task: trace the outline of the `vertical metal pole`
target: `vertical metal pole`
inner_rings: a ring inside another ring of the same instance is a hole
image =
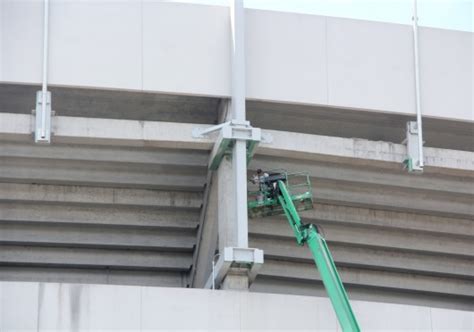
[[[421,108],[420,84],[419,71],[418,36],[418,27],[417,4],[417,0],[414,0],[413,7],[413,20],[414,52],[415,74],[415,83],[416,103],[417,121],[418,139],[419,161],[419,167],[423,168],[424,164],[423,143],[422,121]]]
[[[232,120],[245,121],[246,117],[245,106],[245,36],[244,11],[243,0],[234,0],[231,9],[232,45],[232,91],[231,108]],[[235,197],[235,213],[237,228],[237,243],[238,247],[248,247],[248,227],[247,204],[247,173],[246,142],[242,140],[236,140],[233,152],[233,174]]]
[[[48,64],[48,48],[49,26],[49,0],[44,0],[44,9],[43,32],[43,60],[42,73],[43,77],[42,84],[42,103],[41,126],[41,130],[40,134],[42,140],[46,138],[46,105],[48,101],[47,98],[47,86]]]
[[[246,142],[241,140],[237,140],[234,147],[233,154],[233,168],[234,174],[235,196],[235,206],[237,229],[237,243],[238,247],[244,248],[248,247],[248,223],[247,200],[247,169],[246,146]]]
[[[245,121],[246,117],[245,106],[245,28],[244,13],[243,0],[234,0],[231,7],[232,46],[232,94],[231,107],[232,117],[234,120]]]

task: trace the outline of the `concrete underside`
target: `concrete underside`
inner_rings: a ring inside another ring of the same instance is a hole
[[[0,228],[0,280],[120,284],[185,287],[190,284],[195,271],[194,287],[202,286],[208,277],[217,242],[217,214],[213,212],[217,193],[210,190],[207,218],[202,217],[202,208],[205,184],[210,185],[206,164],[212,140],[194,140],[190,134],[193,124],[217,123],[219,99],[57,88],[53,106],[62,117],[54,118],[56,133],[51,146],[37,146],[32,143],[28,113],[34,101],[25,101],[37,88],[0,85]],[[273,130],[274,142],[260,147],[249,168],[249,173],[258,168],[311,172],[316,209],[303,213],[303,220],[321,225],[351,298],[383,302],[392,302],[471,310],[474,297],[474,235],[473,212],[474,164],[472,151],[472,123],[426,120],[428,147],[426,172],[420,176],[408,175],[401,167],[405,148],[399,142],[407,119],[392,115],[254,102],[248,102],[249,117],[254,125]],[[297,248],[283,217],[250,220],[249,229],[250,246],[265,250],[265,264],[251,291],[324,296],[322,284],[306,249]],[[131,120],[127,121],[97,119],[102,118]],[[371,142],[363,138],[388,141]]]
[[[178,122],[212,124],[217,122],[219,115],[219,98],[173,95],[127,91],[67,88],[54,86],[49,88],[54,96],[53,108],[61,116],[68,116]],[[360,110],[352,111],[346,109],[323,106],[310,106],[248,100],[247,105],[247,117],[254,127],[319,135],[354,138],[400,143],[405,139],[406,121],[414,121],[414,116]],[[428,117],[424,119],[425,146],[457,150],[474,151],[472,136],[474,129],[474,123],[468,122],[442,120]],[[0,112],[29,114],[35,103],[35,92],[40,90],[40,86],[2,83],[0,87]]]

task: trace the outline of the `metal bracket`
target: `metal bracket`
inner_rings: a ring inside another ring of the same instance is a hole
[[[211,289],[214,284],[218,287],[224,279],[230,268],[244,268],[248,269],[249,286],[254,281],[264,261],[264,257],[263,250],[252,248],[247,248],[225,247],[216,264],[214,270],[215,271],[208,279],[206,283],[205,288]]]
[[[407,123],[406,140],[403,142],[406,143],[407,149],[407,156],[403,163],[409,172],[419,173],[423,172],[423,168],[420,164],[420,153],[419,148],[418,137],[419,133],[416,121],[409,121]]]
[[[36,96],[36,108],[33,113],[35,114],[35,127],[34,129],[35,143],[39,143],[48,144],[51,142],[51,134],[52,130],[51,121],[52,112],[51,107],[51,92],[47,91],[45,95],[46,97],[44,102],[42,97],[44,96],[42,91],[37,91]]]
[[[219,130],[219,134],[216,140],[210,156],[209,169],[213,170],[217,170],[223,158],[227,155],[231,155],[234,144],[236,140],[241,140],[246,141],[247,151],[247,164],[251,161],[255,152],[255,149],[260,142],[267,143],[271,142],[272,138],[270,134],[262,135],[261,128],[255,128],[251,126],[249,121],[243,121],[231,120],[231,121],[205,129],[194,128],[192,134],[194,138],[202,138],[211,133]]]

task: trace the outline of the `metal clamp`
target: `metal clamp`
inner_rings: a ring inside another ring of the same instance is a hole
[[[407,156],[404,162],[405,167],[407,168],[409,172],[419,173],[423,172],[423,164],[420,158],[421,154],[419,147],[419,133],[416,121],[409,121],[407,123],[406,140],[403,142],[406,143],[407,149]]]
[[[219,131],[219,134],[216,140],[210,156],[209,169],[213,170],[217,170],[224,156],[231,154],[235,141],[240,140],[246,141],[247,151],[247,163],[249,163],[255,153],[255,149],[260,142],[267,143],[271,142],[272,138],[270,135],[262,135],[261,129],[252,127],[249,121],[242,121],[232,120],[209,128],[203,129],[197,128],[193,129],[192,136],[195,138],[202,138],[213,132]]]
[[[229,269],[234,267],[239,268],[244,268],[248,269],[249,286],[254,281],[264,261],[264,257],[263,250],[252,248],[247,248],[225,247],[223,253],[220,255],[218,260],[213,269],[213,273],[207,280],[205,287],[209,289],[214,285],[219,286],[226,276]]]
[[[34,111],[33,109],[33,114],[35,114],[35,126],[34,131],[35,143],[39,143],[48,144],[51,142],[51,135],[52,131],[51,120],[52,114],[53,112],[51,108],[51,92],[47,91],[45,94],[43,91],[37,91],[36,96],[36,107]]]

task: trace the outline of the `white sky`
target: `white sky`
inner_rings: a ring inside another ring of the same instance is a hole
[[[343,17],[406,24],[411,24],[413,0],[244,0],[245,7],[252,8],[304,13],[328,16]],[[474,0],[418,0],[418,9],[419,25],[433,27],[474,32]],[[184,2],[200,4],[229,5],[230,0],[171,0],[174,2]]]

